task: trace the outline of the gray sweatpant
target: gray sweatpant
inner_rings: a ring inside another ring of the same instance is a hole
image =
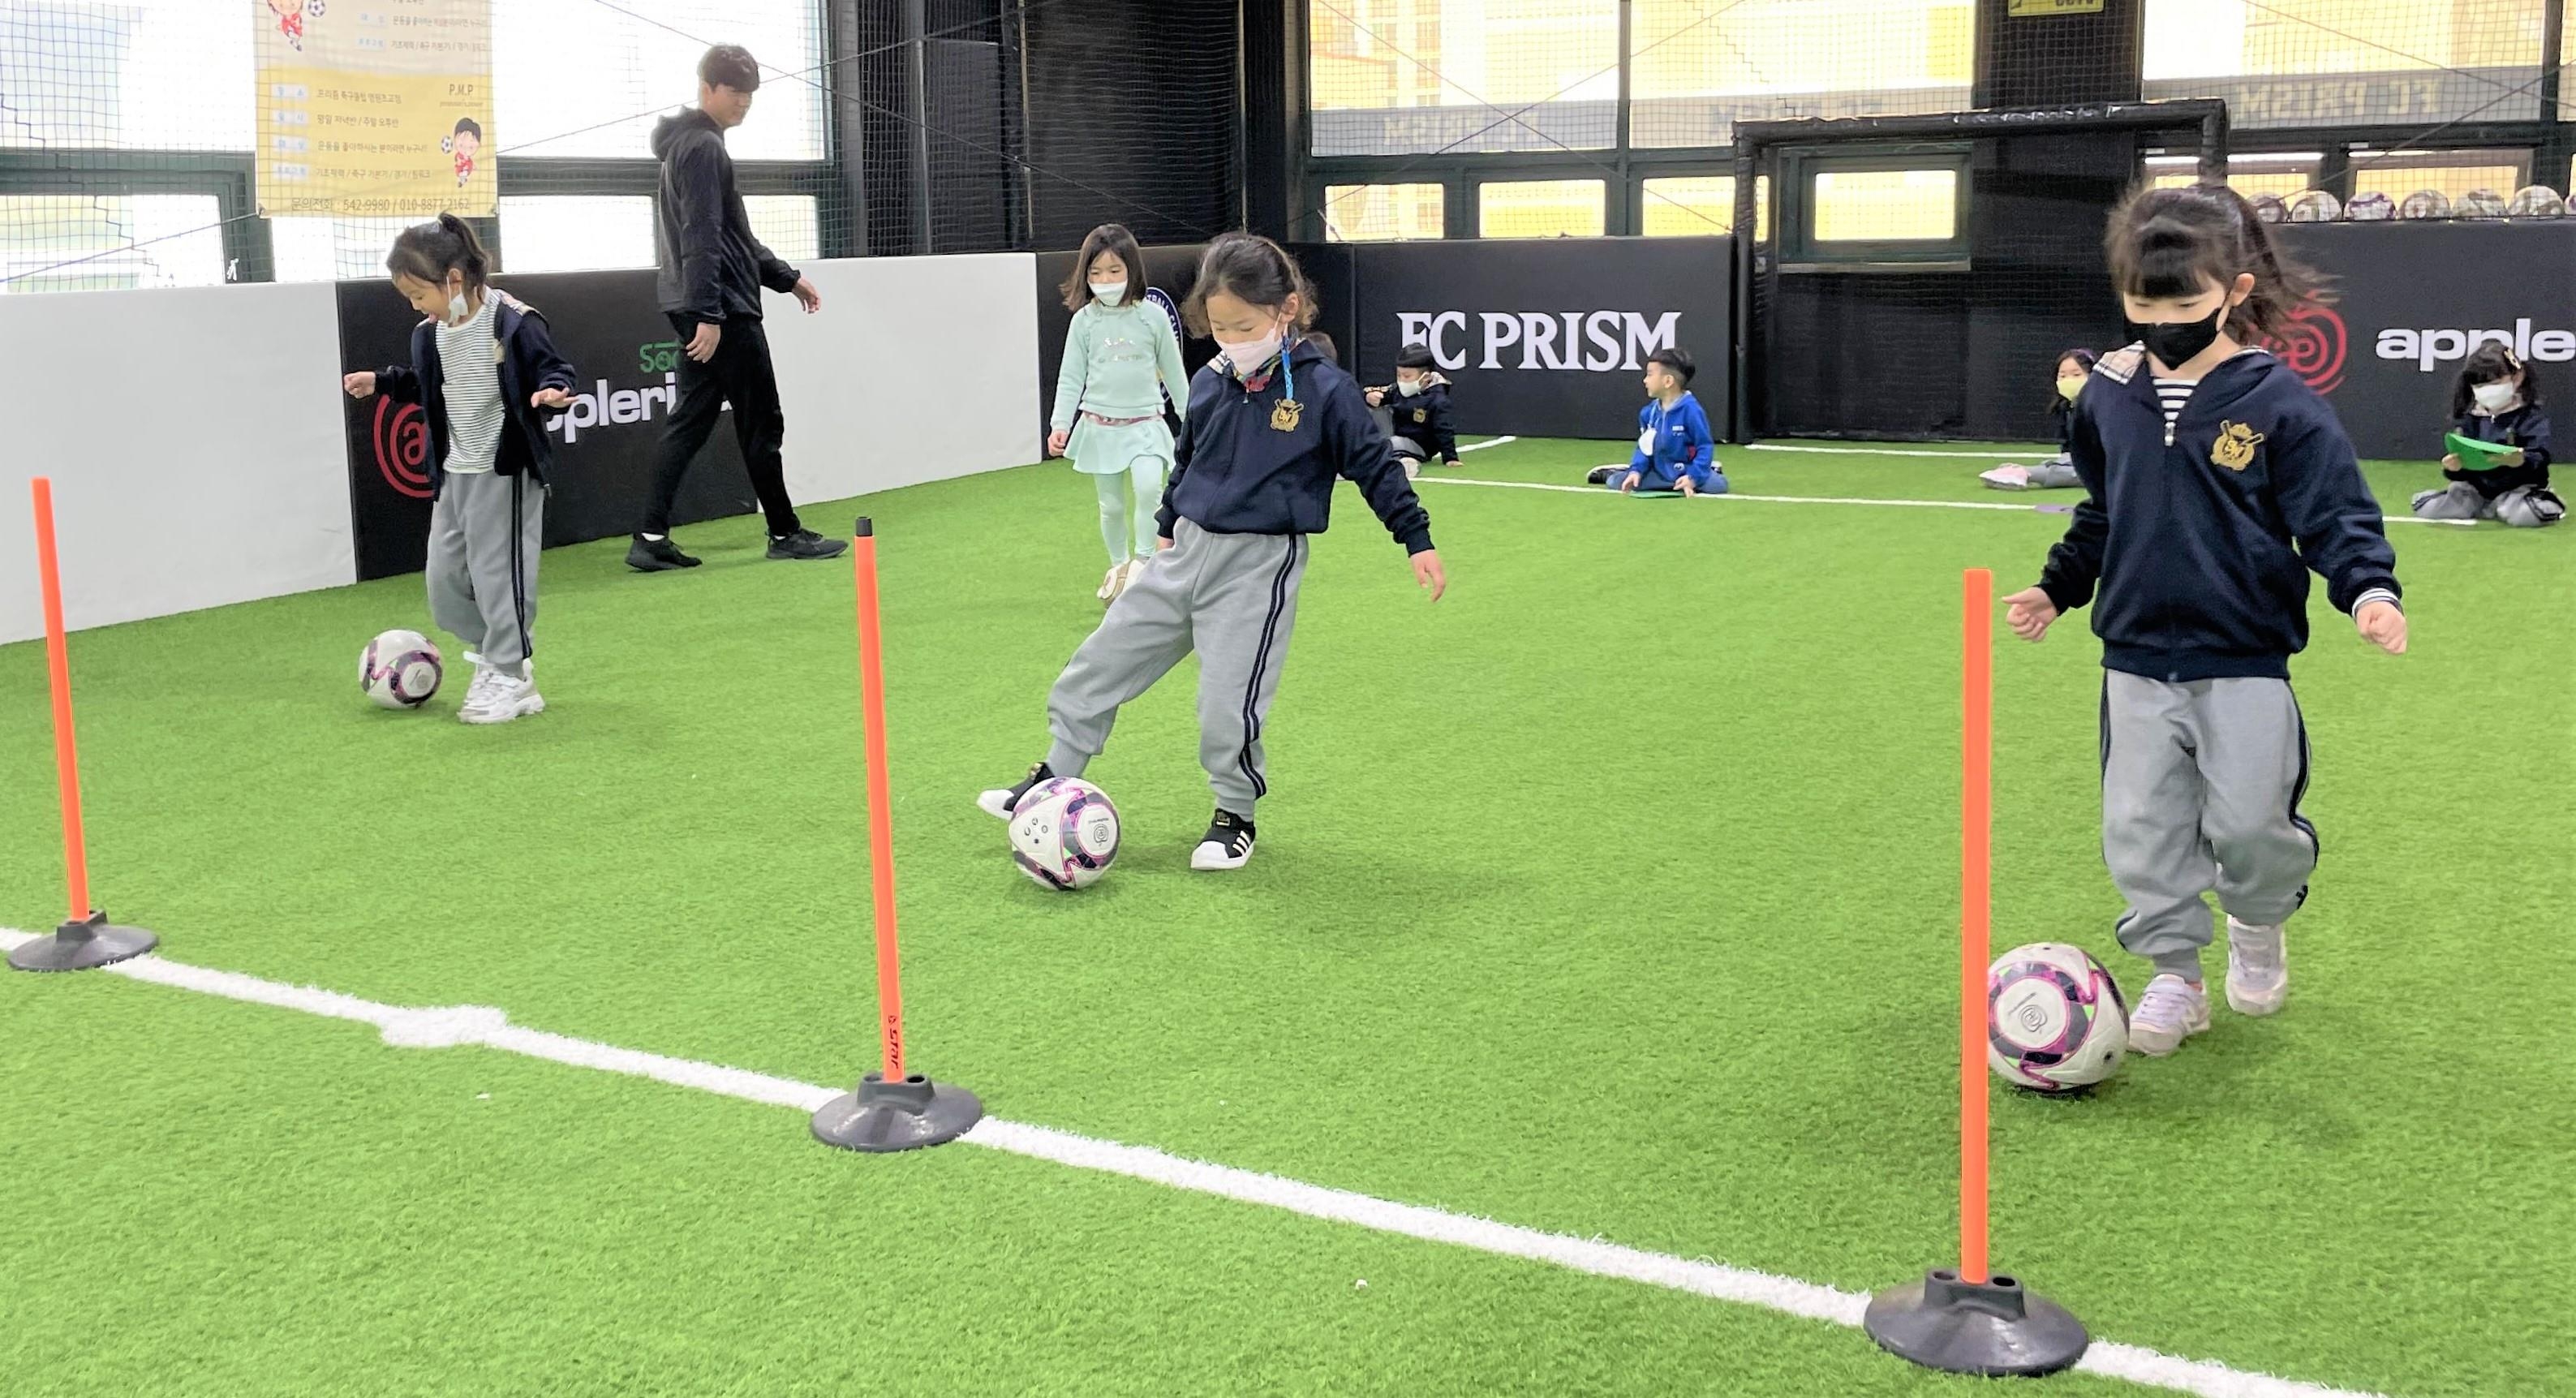
[[[1302,535],[1214,534],[1184,519],[1176,527],[1173,548],[1160,552],[1117,599],[1096,631],[1080,646],[1049,694],[1050,766],[1059,776],[1078,776],[1106,746],[1120,706],[1142,694],[1195,649],[1199,657],[1200,756],[1219,808],[1249,820],[1267,787],[1262,733],[1287,652],[1309,545]]]
[[[2518,528],[2541,528],[2558,522],[2565,516],[2565,507],[2553,493],[2525,485],[2490,498],[2468,482],[2454,482],[2444,490],[2419,492],[2413,499],[2412,512],[2419,518],[2449,520],[2493,519]]]
[[[2103,848],[2113,881],[2129,905],[2116,930],[2125,949],[2154,961],[2157,970],[2199,981],[2199,952],[2213,941],[2213,917],[2203,898],[2214,891],[2224,912],[2254,926],[2282,924],[2302,903],[2319,854],[2316,832],[2298,812],[2308,781],[2309,753],[2303,721],[2288,682],[2269,678],[2236,678],[2170,683],[2107,670],[2102,701]]]
[[[544,487],[527,475],[445,474],[432,513],[426,572],[432,619],[490,664],[524,677],[524,663],[532,654],[531,634],[536,611],[538,562],[542,543]]]

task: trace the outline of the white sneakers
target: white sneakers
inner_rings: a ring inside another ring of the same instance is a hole
[[[2236,1012],[2251,1016],[2267,1016],[2279,1011],[2286,999],[2288,987],[2284,928],[2280,925],[2253,926],[2228,918],[2229,945],[2226,1000]]]
[[[1141,574],[1148,565],[1149,560],[1138,558],[1111,567],[1106,574],[1096,597],[1105,603],[1114,602]]]
[[[467,724],[486,725],[505,723],[544,711],[545,703],[533,684],[533,662],[524,662],[525,678],[510,675],[486,663],[480,655],[468,651],[466,658],[476,666],[476,673],[460,708],[459,720]]]
[[[2153,976],[2129,1020],[2128,1043],[2132,1049],[2149,1056],[2159,1057],[2173,1054],[2187,1036],[2206,1031],[2210,1026],[2210,1011],[2205,987],[2194,987],[2175,974],[2165,973]]]

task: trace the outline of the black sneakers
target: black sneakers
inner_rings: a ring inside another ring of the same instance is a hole
[[[800,529],[791,534],[770,536],[766,557],[771,560],[821,560],[839,557],[847,551],[850,542],[837,538],[827,539],[808,529]]]
[[[1601,486],[1608,485],[1615,475],[1624,474],[1628,468],[1615,466],[1600,466],[1587,473],[1586,484]]]
[[[1201,871],[1225,871],[1241,869],[1248,863],[1255,841],[1255,828],[1252,822],[1220,808],[1215,811],[1210,827],[1191,857],[1191,868]]]
[[[1025,779],[1014,787],[984,791],[978,798],[979,807],[996,818],[1007,820],[1011,817],[1019,800],[1033,787],[1041,782],[1052,779],[1054,775],[1046,762],[1033,765]]]
[[[643,572],[669,571],[697,567],[702,560],[682,552],[671,538],[649,539],[639,533],[634,538],[625,562],[630,568]]]

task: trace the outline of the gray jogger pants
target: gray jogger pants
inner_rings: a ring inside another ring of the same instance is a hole
[[[2203,898],[2214,890],[2225,912],[2251,925],[2279,925],[2301,905],[2319,854],[2315,830],[2298,812],[2308,782],[2309,752],[2303,721],[2288,682],[2270,678],[2234,678],[2172,683],[2106,670],[2102,704],[2103,848],[2113,881],[2129,905],[2116,930],[2125,949],[2154,961],[2158,970],[2198,980],[2199,951],[2213,941],[2213,918]]]
[[[1141,695],[1195,649],[1201,662],[1198,707],[1201,759],[1219,807],[1249,820],[1267,787],[1262,733],[1290,640],[1309,544],[1302,535],[1213,534],[1184,519],[1176,527],[1173,547],[1158,553],[1113,604],[1098,629],[1080,646],[1049,694],[1050,766],[1060,776],[1078,776],[1106,746],[1120,706]]]
[[[2490,498],[2467,482],[2454,482],[2445,489],[2420,492],[2412,500],[2412,512],[2419,518],[2449,520],[2493,519],[2517,528],[2538,528],[2558,523],[2566,514],[2565,505],[2551,492],[2526,485]]]
[[[454,634],[488,663],[524,677],[524,662],[531,656],[545,489],[529,475],[445,474],[432,513],[426,572],[431,613],[437,625]]]

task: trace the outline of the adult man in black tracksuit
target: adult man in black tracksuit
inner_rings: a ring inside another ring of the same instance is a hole
[[[770,559],[824,559],[844,553],[848,543],[803,530],[786,492],[781,453],[785,424],[762,318],[761,288],[793,294],[810,314],[821,304],[815,286],[762,244],[751,230],[723,133],[745,120],[760,81],[758,66],[743,48],[726,44],[709,50],[699,65],[699,106],[663,119],[652,135],[651,148],[661,164],[656,223],[657,298],[684,347],[678,398],[665,430],[650,509],[627,555],[629,567],[648,572],[694,567],[700,560],[682,552],[669,537],[670,517],[683,478],[730,400],[740,449],[766,520]]]

